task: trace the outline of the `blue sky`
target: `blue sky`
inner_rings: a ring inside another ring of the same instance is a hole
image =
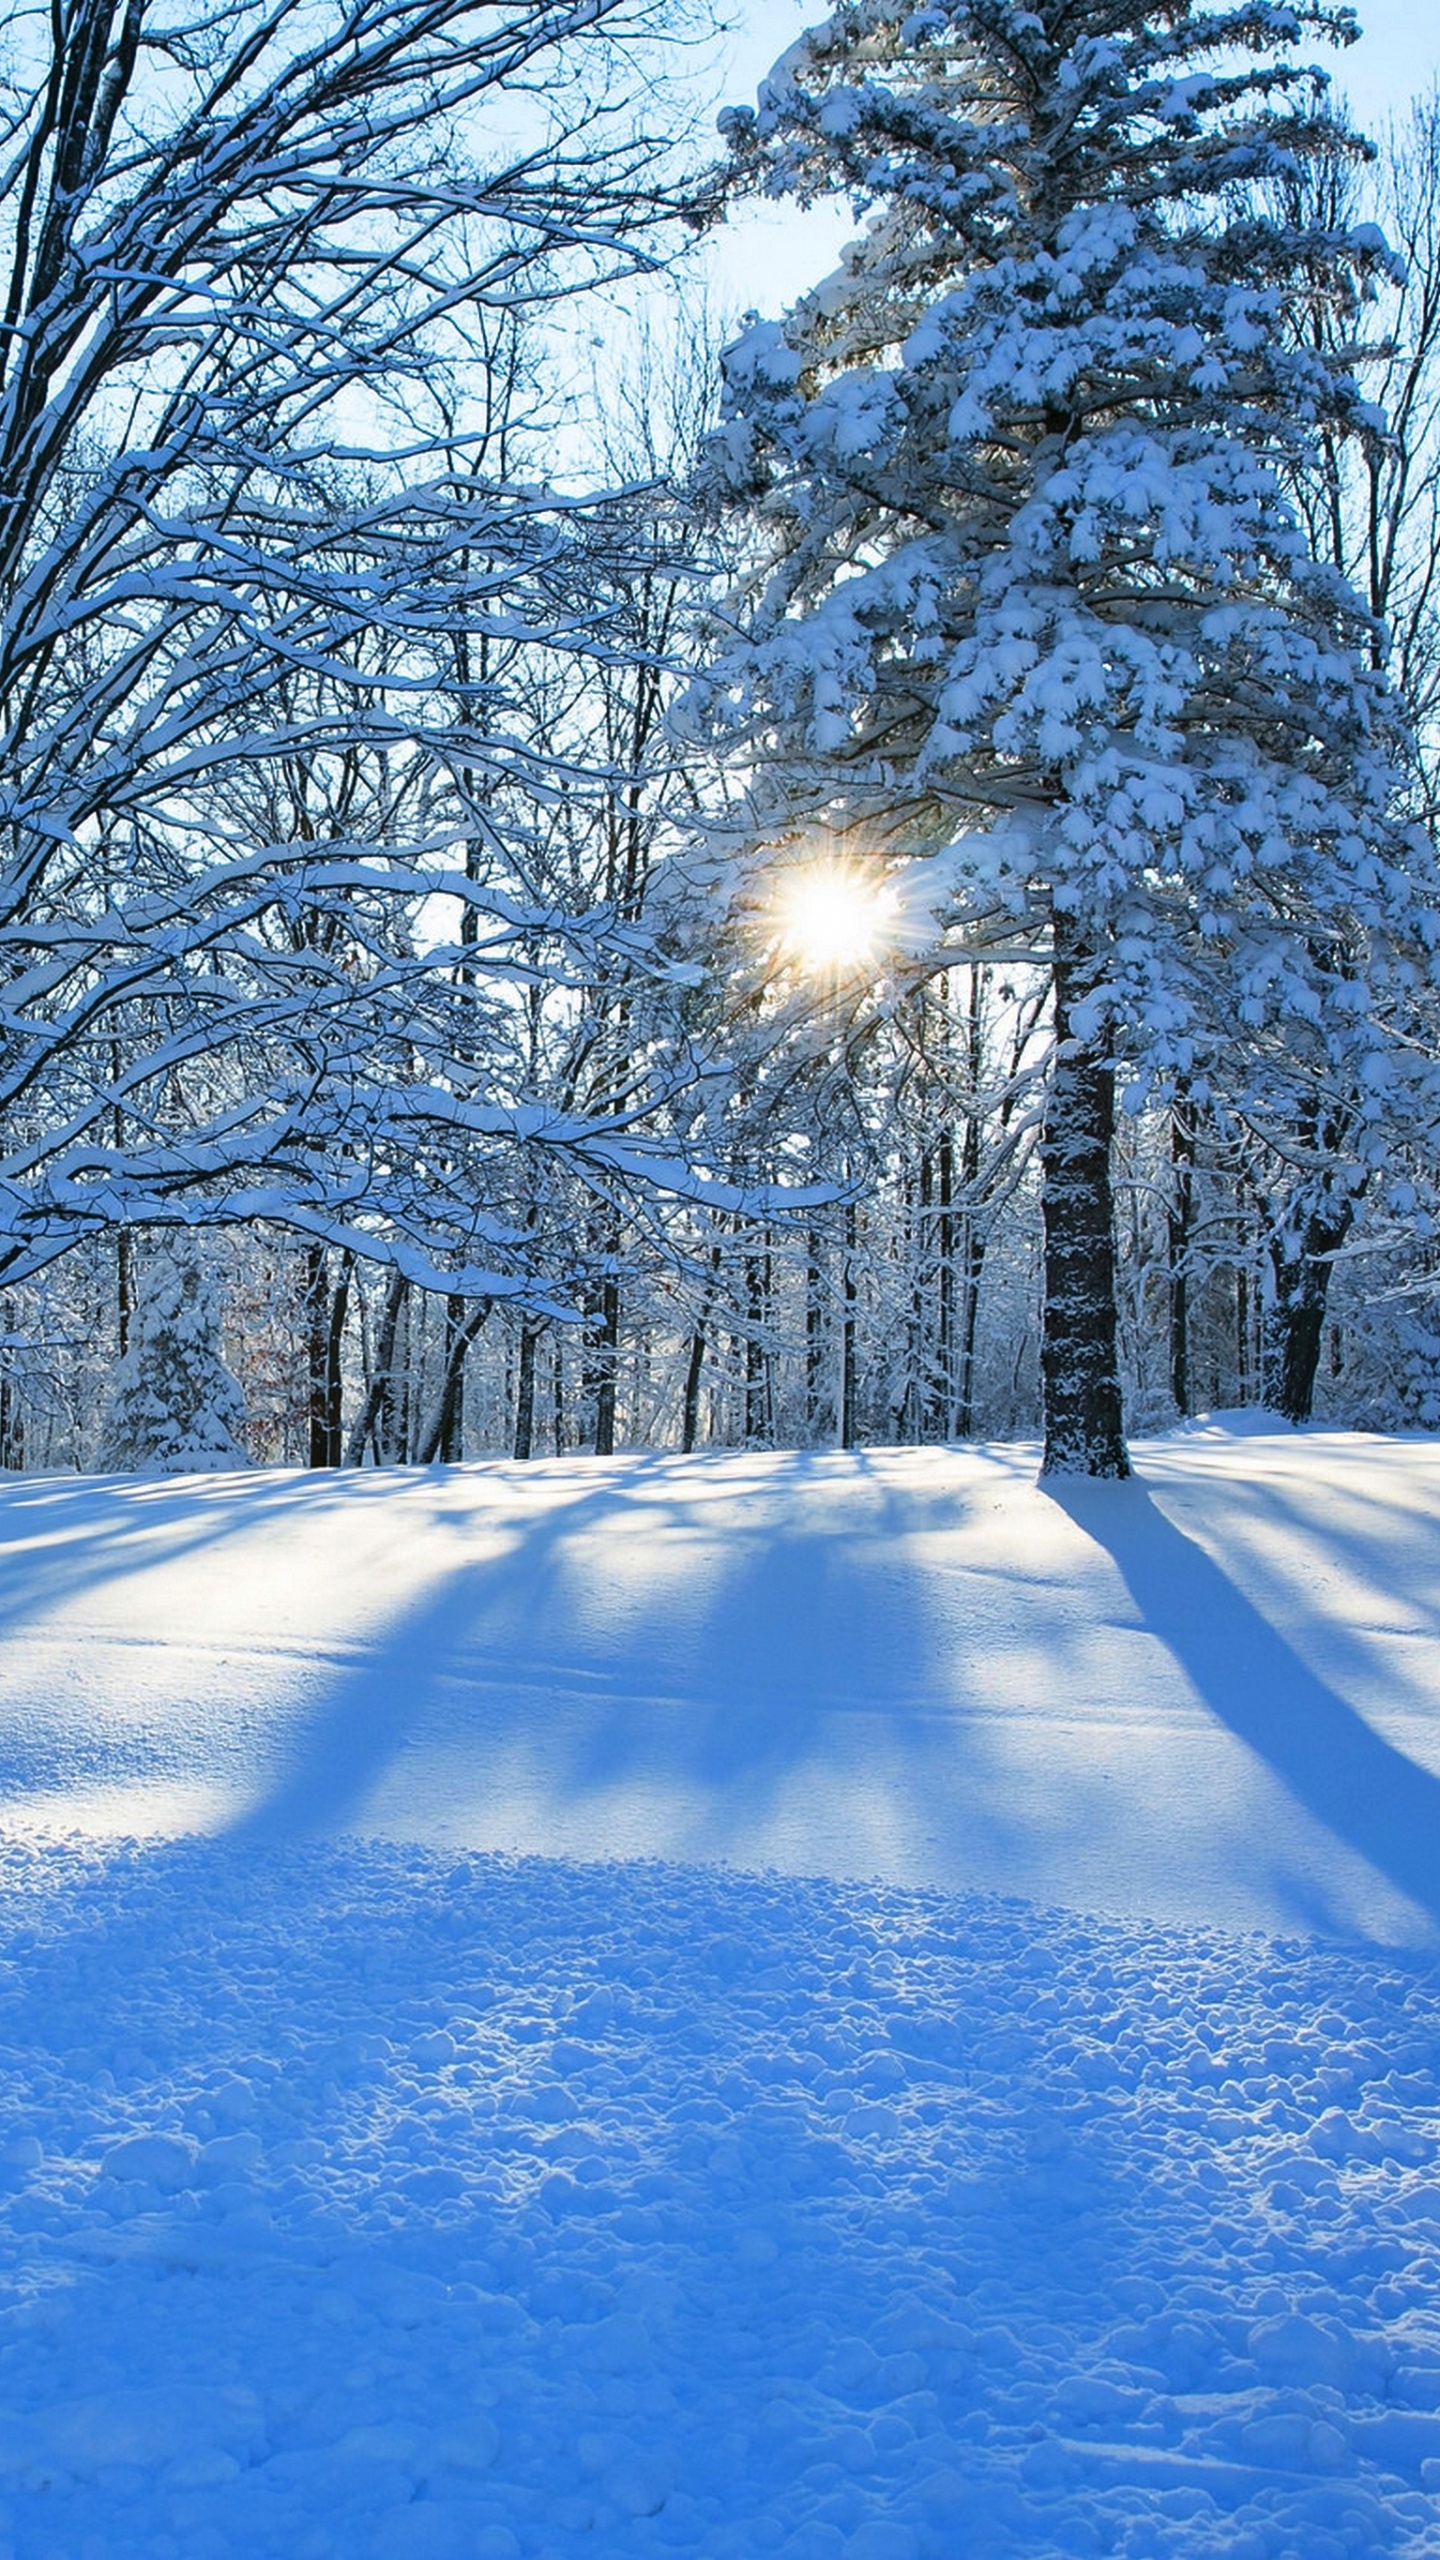
[[[1404,115],[1413,97],[1440,81],[1440,0],[1358,0],[1357,11],[1364,30],[1359,44],[1343,52],[1313,44],[1305,53],[1330,68],[1349,98],[1354,119],[1363,129],[1376,130],[1391,116]],[[736,309],[752,306],[771,316],[832,267],[838,247],[854,228],[844,213],[819,213],[802,219],[785,210],[752,211],[736,219],[712,246],[712,269],[722,305]],[[823,0],[738,0],[716,81],[716,104],[752,100],[758,81],[801,31],[825,15]]]

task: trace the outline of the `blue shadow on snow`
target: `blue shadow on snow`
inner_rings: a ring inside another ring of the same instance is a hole
[[[1041,1488],[1085,1535],[1109,1555],[1145,1623],[1178,1663],[1213,1714],[1273,1771],[1301,1806],[1432,1917],[1440,1922],[1440,1780],[1390,1743],[1319,1677],[1197,1544],[1173,1525],[1143,1486],[1046,1482]]]

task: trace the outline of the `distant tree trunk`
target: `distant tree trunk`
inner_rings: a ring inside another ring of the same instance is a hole
[[[967,1211],[963,1221],[963,1246],[961,1266],[962,1301],[957,1390],[954,1413],[954,1436],[965,1440],[974,1435],[976,1352],[981,1281],[987,1241],[976,1217]]]
[[[764,1267],[760,1256],[752,1254],[745,1261],[746,1299],[744,1437],[747,1448],[763,1446],[766,1438],[766,1364],[764,1344],[764,1328],[766,1317]]]
[[[698,1434],[700,1395],[706,1344],[707,1311],[703,1311],[691,1335],[684,1386],[682,1417],[682,1452],[688,1455],[694,1452]]]
[[[123,1359],[129,1347],[131,1325],[135,1304],[134,1258],[133,1238],[129,1229],[121,1228],[116,1235],[116,1334],[118,1355]]]
[[[956,1379],[955,1165],[953,1129],[947,1124],[940,1136],[936,1153],[936,1196],[938,1211],[938,1306],[937,1345],[938,1377],[934,1437],[947,1442],[953,1432]]]
[[[348,1252],[341,1255],[336,1282],[331,1287],[328,1257],[323,1245],[308,1246],[304,1300],[307,1322],[309,1449],[308,1465],[315,1469],[337,1467],[342,1463],[343,1338],[355,1257]]]
[[[820,1233],[814,1227],[808,1231],[805,1282],[805,1414],[807,1439],[812,1445],[818,1436],[825,1404],[824,1386],[825,1331],[822,1301],[822,1248]]]
[[[562,1333],[557,1329],[552,1336],[552,1424],[555,1455],[563,1454],[566,1444],[566,1412],[564,1346]]]
[[[857,1283],[855,1265],[857,1242],[857,1219],[854,1201],[847,1201],[843,1209],[841,1362],[839,1408],[840,1446],[848,1451],[857,1444],[857,1352],[856,1331]]]
[[[518,1350],[513,1447],[515,1460],[528,1461],[533,1453],[536,1359],[540,1328],[522,1319]]]
[[[326,1467],[328,1444],[327,1376],[329,1291],[328,1260],[324,1246],[314,1242],[306,1247],[303,1300],[306,1346],[308,1439],[307,1464],[313,1469]]]
[[[619,1281],[609,1276],[602,1284],[599,1295],[599,1324],[595,1334],[592,1382],[594,1401],[594,1454],[608,1458],[614,1453],[617,1403],[620,1313]]]
[[[690,1343],[685,1379],[682,1415],[682,1453],[692,1454],[698,1437],[700,1397],[708,1331],[720,1261],[720,1248],[712,1245],[710,1256],[710,1274],[705,1286]]]
[[[1357,1207],[1353,1195],[1337,1193],[1321,1184],[1298,1221],[1271,1230],[1267,1242],[1272,1286],[1263,1321],[1262,1358],[1262,1392],[1265,1405],[1292,1423],[1301,1424],[1311,1418],[1334,1255],[1342,1248],[1354,1222]]]
[[[442,1439],[438,1454],[444,1463],[458,1463],[464,1456],[464,1426],[465,1354],[462,1350],[455,1373],[453,1389],[447,1404]],[[467,1322],[469,1302],[463,1297],[451,1293],[445,1301],[445,1373],[448,1378],[453,1348]]]
[[[343,1340],[355,1262],[355,1256],[348,1252],[341,1255],[337,1281],[332,1295],[327,1342],[326,1373],[327,1434],[325,1464],[330,1467],[340,1467],[343,1451]]]
[[[975,1359],[981,1279],[988,1239],[977,1215],[981,1154],[981,1122],[974,1106],[981,1088],[985,1037],[981,971],[971,970],[966,1021],[966,1069],[970,1100],[961,1152],[960,1186],[964,1207],[960,1217],[960,1309],[957,1376],[951,1411],[947,1414],[946,1437],[970,1438],[974,1428],[975,1396]]]
[[[1251,1274],[1245,1260],[1237,1262],[1234,1275],[1236,1347],[1237,1400],[1242,1407],[1248,1405],[1252,1395],[1251,1320]]]
[[[345,1453],[345,1465],[355,1467],[362,1463],[367,1440],[374,1439],[376,1463],[384,1462],[393,1449],[394,1372],[397,1331],[409,1284],[399,1271],[390,1272],[377,1339],[375,1361],[362,1408],[355,1421]]]
[[[903,1260],[909,1264],[910,1284],[899,1395],[894,1406],[894,1437],[899,1444],[918,1444],[925,1432],[926,1306],[926,1266],[930,1238],[926,1216],[928,1155],[923,1148],[913,1183],[907,1180],[904,1186],[906,1204],[903,1232]]]
[[[384,1410],[387,1446],[396,1461],[409,1464],[412,1454],[412,1413],[417,1401],[416,1371],[423,1369],[425,1299],[408,1290],[403,1301],[400,1343],[392,1373],[392,1384]]]
[[[415,1452],[416,1463],[427,1466],[438,1458],[452,1428],[456,1401],[460,1393],[465,1357],[490,1314],[490,1301],[470,1301],[464,1321],[454,1333],[447,1333],[440,1385],[431,1411],[421,1428]]]
[[[25,1463],[25,1441],[24,1418],[15,1384],[7,1365],[0,1373],[0,1467],[8,1471],[22,1471]],[[11,1312],[8,1305],[0,1313],[0,1322],[8,1335],[11,1325]]]
[[[1119,1479],[1129,1476],[1119,1373],[1111,1149],[1114,1129],[1114,1071],[1107,1035],[1078,1038],[1073,1027],[1075,1010],[1094,985],[1095,967],[1072,918],[1058,911],[1053,916],[1054,1056],[1041,1140],[1045,1283],[1041,1357],[1045,1423],[1044,1474]]]
[[[937,1264],[937,1231],[933,1213],[935,1163],[933,1149],[922,1143],[917,1168],[915,1192],[915,1240],[910,1321],[911,1356],[907,1366],[906,1393],[901,1408],[902,1417],[914,1414],[916,1439],[939,1438],[941,1391],[937,1350],[928,1318],[929,1289]]]
[[[1170,1113],[1171,1195],[1168,1212],[1170,1373],[1171,1393],[1177,1413],[1188,1418],[1193,1410],[1190,1358],[1190,1254],[1194,1217],[1194,1170],[1196,1150],[1196,1119],[1193,1105],[1177,1096]]]

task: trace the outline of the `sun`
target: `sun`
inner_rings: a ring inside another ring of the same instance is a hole
[[[778,901],[782,942],[803,967],[816,973],[857,970],[874,962],[884,941],[891,899],[887,888],[860,872],[837,865],[814,864],[793,875],[782,890]]]

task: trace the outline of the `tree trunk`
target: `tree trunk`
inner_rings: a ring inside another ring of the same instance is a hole
[[[1194,1220],[1194,1170],[1196,1147],[1196,1127],[1194,1107],[1177,1096],[1170,1115],[1170,1146],[1172,1173],[1171,1202],[1168,1210],[1170,1371],[1172,1399],[1178,1414],[1187,1418],[1194,1412],[1189,1351],[1190,1246]]]
[[[980,1089],[983,1058],[983,1030],[980,971],[971,972],[967,1025],[967,1072],[971,1101],[966,1118],[960,1168],[960,1189],[965,1205],[960,1217],[960,1309],[957,1382],[952,1407],[947,1415],[946,1438],[970,1439],[974,1428],[975,1394],[975,1360],[981,1280],[988,1240],[980,1218],[981,1123],[973,1106]]]
[[[519,1341],[516,1388],[513,1455],[516,1460],[529,1461],[533,1453],[536,1357],[540,1328],[522,1319]]]
[[[962,1292],[958,1385],[954,1416],[953,1436],[960,1439],[973,1437],[975,1408],[976,1348],[981,1283],[987,1240],[976,1215],[968,1211],[963,1220],[963,1246],[961,1266]]]
[[[447,1406],[441,1443],[438,1454],[443,1463],[458,1463],[464,1456],[464,1355],[462,1351]],[[445,1375],[449,1376],[453,1349],[466,1324],[468,1303],[464,1297],[453,1294],[447,1296],[445,1308]]]
[[[594,1454],[607,1458],[614,1454],[616,1421],[620,1303],[619,1282],[611,1276],[602,1283],[599,1301],[599,1323],[595,1338],[595,1358],[592,1372],[594,1401]]]
[[[128,1350],[135,1303],[135,1289],[133,1239],[129,1229],[121,1228],[116,1237],[116,1326],[118,1355],[123,1358]]]
[[[25,1447],[24,1420],[14,1382],[6,1370],[0,1374],[0,1468],[17,1472],[23,1471]],[[5,1327],[8,1331],[8,1310]]]
[[[841,1360],[839,1408],[839,1438],[842,1449],[849,1450],[856,1446],[857,1424],[857,1365],[856,1320],[857,1290],[855,1259],[857,1240],[857,1222],[854,1202],[846,1202],[843,1211]]]
[[[763,1262],[760,1256],[751,1253],[745,1260],[746,1303],[744,1437],[746,1447],[763,1447],[766,1439],[766,1367],[764,1332],[767,1312]]]
[[[342,1367],[343,1339],[354,1260],[353,1254],[342,1254],[335,1284],[331,1287],[326,1249],[317,1244],[307,1248],[305,1302],[307,1325],[309,1467],[319,1469],[337,1467],[342,1463]]]
[[[948,1124],[941,1134],[937,1147],[936,1174],[938,1265],[937,1387],[934,1438],[947,1443],[953,1435],[956,1381],[955,1163],[953,1130]]]
[[[408,1290],[403,1302],[400,1340],[383,1411],[387,1447],[397,1463],[408,1464],[412,1456],[412,1413],[418,1397],[417,1371],[423,1377],[424,1327],[425,1299]]]
[[[822,1244],[819,1232],[812,1228],[807,1235],[805,1287],[805,1412],[807,1442],[812,1446],[819,1434],[825,1401],[824,1390],[825,1330],[822,1300]]]
[[[307,1382],[308,1446],[307,1463],[312,1470],[327,1466],[328,1430],[326,1385],[327,1375],[329,1284],[327,1256],[323,1245],[312,1243],[306,1247],[303,1303],[305,1318]]]
[[[905,1184],[906,1206],[903,1233],[903,1257],[910,1269],[910,1288],[899,1396],[895,1406],[895,1439],[900,1444],[918,1445],[925,1436],[926,1300],[926,1262],[930,1237],[925,1212],[928,1202],[928,1153],[922,1149],[915,1182]]]
[[[362,1463],[366,1442],[373,1437],[377,1464],[390,1455],[393,1445],[388,1423],[393,1410],[393,1377],[398,1323],[409,1285],[400,1272],[392,1271],[387,1287],[378,1336],[374,1369],[370,1378],[364,1403],[353,1427],[345,1453],[345,1464],[355,1468]]]
[[[465,1357],[490,1314],[490,1301],[472,1301],[462,1324],[454,1333],[447,1333],[441,1383],[434,1406],[421,1430],[416,1450],[416,1464],[429,1465],[439,1457],[453,1426],[454,1413],[460,1393]]]
[[[1251,1288],[1249,1267],[1242,1261],[1236,1264],[1234,1275],[1237,1401],[1243,1408],[1250,1403],[1252,1390],[1251,1331]]]
[[[1263,1317],[1263,1404],[1296,1425],[1311,1418],[1334,1254],[1342,1247],[1354,1222],[1356,1207],[1353,1197],[1321,1190],[1298,1224],[1272,1231],[1267,1240],[1273,1291]]]
[[[1058,912],[1053,916],[1054,1056],[1041,1141],[1045,1284],[1041,1359],[1045,1429],[1043,1474],[1115,1479],[1129,1476],[1119,1373],[1111,1150],[1114,1125],[1114,1076],[1108,1036],[1078,1037],[1072,1027],[1076,1008],[1094,985],[1095,967],[1071,917]]]
[[[690,1343],[685,1379],[682,1416],[682,1454],[692,1454],[698,1439],[700,1395],[708,1332],[721,1257],[719,1246],[712,1246],[710,1256],[710,1276],[705,1286]]]
[[[700,1393],[706,1345],[706,1315],[702,1313],[692,1334],[688,1355],[684,1387],[682,1417],[682,1454],[693,1454],[698,1434]]]
[[[341,1258],[338,1277],[332,1294],[326,1353],[326,1467],[340,1467],[343,1453],[343,1340],[354,1268],[354,1255],[347,1252]]]

